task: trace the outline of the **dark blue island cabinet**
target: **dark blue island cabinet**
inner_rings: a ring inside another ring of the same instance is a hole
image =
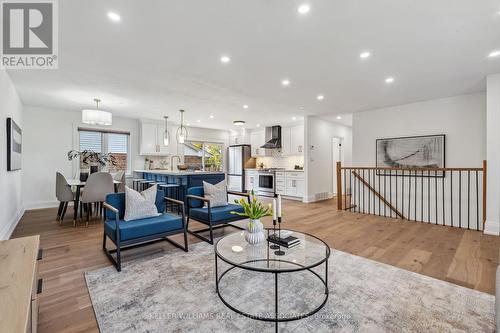
[[[213,184],[219,183],[225,179],[225,172],[172,172],[160,170],[134,170],[134,179],[143,179],[159,185],[165,184],[180,185],[177,187],[165,187],[167,195],[180,200],[186,202],[185,197],[188,188],[199,186],[203,186],[203,181]]]

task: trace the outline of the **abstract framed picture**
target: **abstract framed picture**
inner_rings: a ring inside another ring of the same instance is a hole
[[[376,141],[376,167],[402,168],[445,168],[445,134],[440,135],[433,135],[405,137],[378,139]],[[444,177],[444,173],[440,170],[435,173],[424,173],[417,176],[432,177]],[[384,175],[383,171],[378,171],[377,175]],[[395,172],[399,177],[405,173]]]
[[[12,171],[21,169],[22,153],[22,130],[12,118],[7,118],[7,170]]]

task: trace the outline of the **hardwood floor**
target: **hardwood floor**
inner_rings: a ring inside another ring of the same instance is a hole
[[[333,248],[368,258],[439,279],[493,294],[495,275],[500,245],[500,237],[488,236],[479,232],[413,222],[406,222],[379,217],[337,211],[335,200],[329,200],[318,203],[306,204],[290,201],[284,201],[285,227],[310,233],[322,238]],[[40,303],[39,328],[40,332],[96,332],[98,329],[83,275],[85,271],[89,271],[111,265],[101,249],[102,233],[103,226],[99,220],[93,221],[89,227],[79,226],[74,228],[68,217],[61,227],[55,220],[56,209],[40,209],[26,212],[13,234],[13,238],[37,234],[41,234],[41,246],[44,252],[39,268],[39,276],[44,280]],[[124,252],[124,262],[147,253],[178,250],[166,242],[162,242]],[[189,240],[191,244],[200,241],[190,235]],[[269,226],[271,221],[265,218],[264,223]],[[233,232],[233,228],[226,228],[227,232]],[[219,235],[226,231],[222,230],[215,233]],[[69,210],[66,216],[72,216]]]

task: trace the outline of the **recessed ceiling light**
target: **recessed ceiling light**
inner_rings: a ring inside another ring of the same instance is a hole
[[[322,95],[317,95],[317,100],[321,100],[319,101],[324,100],[324,96]]]
[[[228,56],[221,56],[220,61],[223,63],[229,63],[231,60],[232,59]]]
[[[304,4],[300,5],[297,9],[298,13],[303,15],[308,13],[310,10],[310,6],[307,4]]]
[[[256,127],[260,127],[260,124],[256,124]]]
[[[233,121],[233,124],[237,126],[241,126],[245,125],[245,121],[240,120],[237,120]]]
[[[115,22],[117,22],[121,21],[121,16],[114,12],[108,12],[107,15],[109,19]]]
[[[367,51],[363,52],[358,56],[362,59],[366,59],[370,57],[371,53]]]
[[[500,56],[500,50],[497,50],[490,52],[488,57],[492,58]]]
[[[201,123],[201,119],[200,121],[198,118],[197,123]]]
[[[341,120],[343,118],[341,116],[337,116],[336,118],[337,120]]]
[[[283,79],[281,82],[283,86],[288,86],[290,83],[291,82],[287,79]]]
[[[245,109],[248,109],[250,107],[247,105],[243,105],[244,110]]]
[[[292,120],[296,121],[294,120],[298,119],[294,116],[292,118]]]
[[[210,115],[209,117],[210,119],[214,119],[214,115]]]
[[[389,77],[385,79],[385,83],[390,84],[394,82],[396,80],[392,77]]]
[[[190,126],[190,123],[186,123],[186,126]]]

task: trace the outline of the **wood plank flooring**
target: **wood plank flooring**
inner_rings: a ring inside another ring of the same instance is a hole
[[[311,233],[323,239],[333,248],[368,258],[422,274],[492,294],[494,293],[495,270],[499,260],[500,237],[488,236],[480,232],[399,220],[337,211],[334,199],[322,202],[308,204],[292,201],[284,201],[284,227]],[[44,287],[40,299],[39,332],[97,332],[98,329],[84,278],[84,272],[111,265],[101,249],[103,224],[96,218],[88,228],[81,226],[73,228],[69,217],[61,226],[55,221],[56,209],[40,209],[26,212],[13,234],[12,238],[40,234],[44,256],[39,267],[39,275],[44,281]],[[162,242],[124,252],[124,262],[143,255],[160,251],[178,251],[166,242]],[[216,235],[235,230],[231,228],[216,231]],[[191,244],[200,241],[190,235],[189,240]],[[272,222],[265,218],[264,223],[269,226]],[[69,210],[66,216],[72,216]],[[180,241],[180,236],[174,236]]]

